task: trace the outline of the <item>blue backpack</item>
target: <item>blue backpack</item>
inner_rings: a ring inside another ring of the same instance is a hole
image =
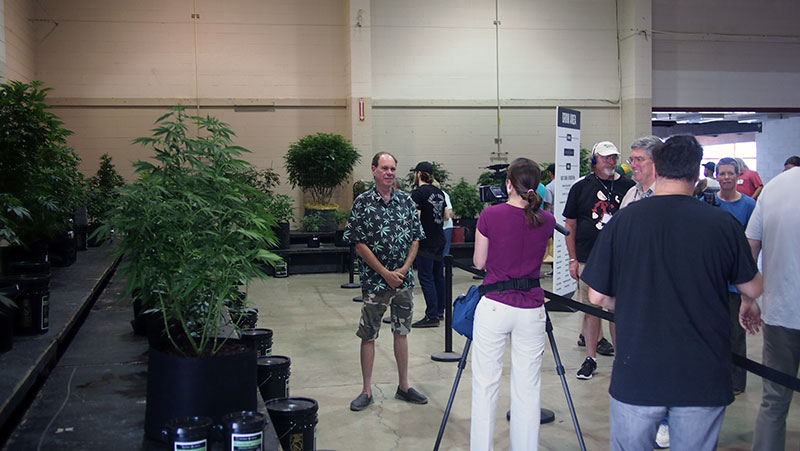
[[[487,285],[476,286],[472,285],[466,294],[461,294],[454,300],[453,309],[452,327],[455,331],[469,339],[472,340],[473,336],[473,326],[476,307],[484,294],[492,291],[517,290],[526,291],[540,286],[539,279],[511,279],[509,280]]]

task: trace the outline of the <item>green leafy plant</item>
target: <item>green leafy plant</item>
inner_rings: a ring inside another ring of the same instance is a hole
[[[67,229],[68,220],[74,215],[74,208],[79,204],[82,193],[83,176],[77,170],[80,159],[73,149],[67,145],[66,138],[73,133],[64,127],[59,118],[48,110],[49,106],[44,102],[49,88],[41,88],[41,82],[23,83],[16,81],[0,84],[0,191],[3,195],[0,199],[0,228],[2,237],[11,243],[29,245],[38,240],[50,239],[59,231]]]
[[[360,159],[360,155],[350,142],[340,135],[334,134],[318,133],[314,135],[309,135],[290,145],[285,158],[285,164],[292,187],[298,186],[312,197],[312,203],[306,207],[322,209],[326,206],[331,206],[330,200],[334,191],[338,186],[347,181],[355,165]]]
[[[300,223],[301,230],[311,233],[315,233],[319,232],[324,222],[324,219],[320,213],[315,212],[306,215],[301,218]]]
[[[347,210],[337,209],[332,212],[332,218],[333,222],[338,226],[336,227],[342,227],[349,217],[349,211]]]
[[[277,186],[280,185],[280,178],[273,168],[267,168],[259,169],[252,167],[242,171],[241,175],[246,183],[265,194],[272,194]]]
[[[361,194],[373,188],[374,186],[374,181],[372,180],[367,181],[363,180],[357,180],[353,185],[353,198],[354,200]]]
[[[540,182],[544,185],[546,185],[551,182],[550,176],[549,175],[547,171],[547,168],[552,164],[554,163],[551,162],[546,162],[542,163],[539,163],[539,164],[541,171],[541,180]]]
[[[591,150],[584,148],[580,148],[580,175],[583,176],[591,173]]]
[[[455,217],[465,219],[475,219],[482,210],[484,206],[480,199],[480,195],[476,186],[469,183],[462,177],[457,184],[450,188],[449,193],[453,207]]]
[[[108,213],[115,205],[120,196],[119,191],[120,187],[124,186],[124,179],[116,171],[111,158],[108,154],[103,154],[100,159],[100,165],[95,175],[91,177],[87,180],[86,203],[90,223],[105,223],[108,219]]]
[[[485,171],[479,175],[477,184],[480,186],[501,186],[504,182],[504,178],[497,178],[494,176],[498,173],[494,171]]]
[[[272,194],[267,196],[266,207],[267,211],[272,214],[277,222],[282,223],[280,222],[291,223],[294,217],[294,201],[290,196],[283,194]]]
[[[278,257],[265,249],[276,242],[270,227],[275,226],[275,218],[263,207],[266,195],[243,181],[242,175],[251,165],[238,157],[249,150],[231,144],[234,134],[228,125],[212,117],[188,116],[184,107],[179,106],[157,119],[152,137],[139,138],[134,141],[153,150],[156,162],[137,161],[134,165],[138,179],[122,188],[118,206],[113,210],[110,222],[100,229],[107,234],[112,226],[121,236],[115,253],[125,256],[119,274],[127,280],[123,296],[139,293],[145,309],[161,311],[167,337],[176,351],[185,355],[202,356],[216,354],[225,342],[219,338],[225,329],[225,306],[238,294],[238,285],[248,285],[251,279],[265,277],[259,265],[277,261]],[[189,126],[197,133],[196,137],[188,133]]]
[[[439,182],[441,189],[447,191],[450,187],[449,180],[451,173],[443,168],[442,164],[435,161],[430,161],[433,168],[433,175],[435,180]],[[413,171],[407,174],[401,186],[405,189],[412,190],[415,188],[414,183],[414,175]]]

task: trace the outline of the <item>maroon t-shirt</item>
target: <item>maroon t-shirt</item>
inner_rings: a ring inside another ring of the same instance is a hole
[[[482,235],[489,239],[484,285],[511,279],[530,278],[539,278],[541,266],[549,238],[553,236],[555,218],[548,212],[540,210],[543,222],[539,227],[529,226],[525,218],[523,209],[504,203],[485,208],[480,215],[477,226]],[[506,290],[501,294],[495,291],[485,294],[489,298],[517,308],[535,308],[544,304],[544,291],[540,288],[535,288],[528,291]]]

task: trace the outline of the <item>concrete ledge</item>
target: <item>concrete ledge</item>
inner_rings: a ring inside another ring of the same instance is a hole
[[[84,252],[79,252],[76,263],[67,268],[53,268],[50,283],[50,291],[49,332],[36,336],[14,337],[13,349],[0,355],[0,426],[3,430],[7,429],[9,419],[20,407],[40,378],[45,378],[54,367],[69,340],[75,333],[82,317],[112,274],[118,262],[114,258],[110,249],[102,248],[91,248]]]

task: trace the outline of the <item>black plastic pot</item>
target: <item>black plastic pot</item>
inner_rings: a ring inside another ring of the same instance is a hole
[[[290,224],[287,222],[280,222],[272,229],[276,236],[278,242],[276,248],[277,249],[288,249],[290,246]]]
[[[313,235],[308,239],[307,246],[309,248],[319,248],[320,246],[320,240],[318,236],[317,235]]]
[[[334,235],[334,245],[337,247],[349,247],[349,243],[347,243],[344,239],[344,230],[337,230]]]
[[[49,262],[48,251],[48,243],[45,241],[37,241],[32,243],[29,247],[18,246],[0,247],[0,261],[3,274],[12,274],[11,265],[17,262]]]
[[[268,420],[266,415],[259,412],[251,411],[243,411],[226,414],[222,419],[221,428],[226,451],[253,450],[263,450],[263,433]]]
[[[13,348],[14,316],[14,310],[10,307],[0,302],[0,353],[7,352]],[[10,278],[0,278],[0,294],[11,300],[13,300],[19,293],[19,289],[16,281]]]
[[[58,232],[50,243],[49,252],[50,261],[53,266],[60,267],[66,267],[75,263],[77,256],[77,241],[73,230],[67,230],[69,231]]]
[[[308,398],[279,398],[266,403],[266,407],[283,450],[310,451],[316,449],[315,445],[318,404],[315,400]]]
[[[48,332],[49,328],[49,290],[50,274],[40,275],[23,274],[15,276],[20,292],[15,301],[17,307],[14,317],[14,333],[18,335],[36,335]]]
[[[213,427],[212,420],[207,417],[201,417],[195,416],[169,420],[162,431],[163,441],[169,443],[172,450],[207,450],[210,435]]]
[[[270,356],[259,358],[257,362],[258,366],[258,376],[257,380],[260,394],[265,403],[271,400],[279,398],[286,398],[290,396],[290,374],[291,358],[284,356]]]
[[[272,355],[273,333],[272,329],[258,328],[259,329],[253,328],[250,329],[242,330],[240,342],[254,349],[256,352],[257,357],[266,357]]]
[[[162,431],[169,419],[193,416],[205,416],[211,418],[215,424],[219,424],[225,414],[232,412],[255,411],[257,403],[256,376],[257,372],[255,351],[244,346],[239,346],[235,353],[210,357],[183,357],[151,347],[149,353],[147,384],[147,396],[145,418],[145,435],[152,440],[165,441]]]

